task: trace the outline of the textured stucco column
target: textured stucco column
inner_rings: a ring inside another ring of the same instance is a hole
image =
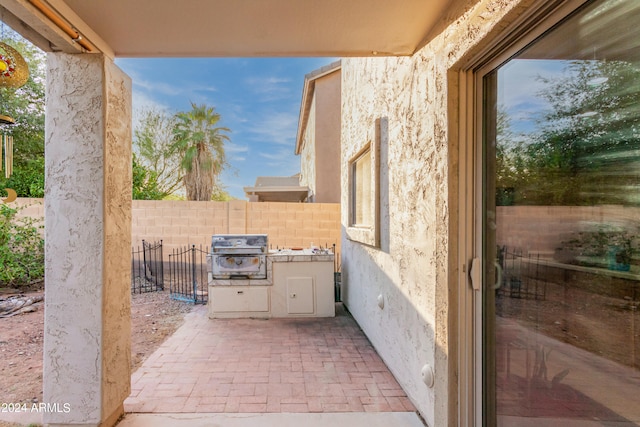
[[[45,152],[46,174],[45,203],[45,276],[44,403],[51,404],[43,416],[44,423],[50,425],[113,425],[123,410],[122,404],[130,391],[130,262],[131,232],[131,81],[110,59],[98,54],[69,54],[53,53],[48,55]]]

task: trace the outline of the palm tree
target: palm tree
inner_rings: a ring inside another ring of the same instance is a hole
[[[176,124],[173,131],[174,139],[173,149],[181,155],[182,159],[180,166],[185,171],[184,180],[188,200],[206,201],[211,200],[213,189],[217,187],[216,180],[218,176],[227,164],[224,149],[224,141],[230,138],[223,132],[231,132],[227,127],[216,127],[221,115],[215,112],[215,108],[191,103],[192,109],[188,112],[181,112],[176,115]]]

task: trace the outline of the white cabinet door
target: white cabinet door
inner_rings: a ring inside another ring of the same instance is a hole
[[[315,310],[314,298],[315,294],[313,277],[287,277],[287,308],[288,314],[314,314]]]
[[[333,262],[307,261],[294,261],[290,262],[273,262],[273,286],[271,292],[270,309],[273,317],[307,317],[312,316],[325,317],[335,317]]]
[[[217,313],[242,312],[269,312],[269,299],[268,288],[264,287],[239,287],[231,286],[229,287],[220,287],[214,288],[211,296],[212,312]]]

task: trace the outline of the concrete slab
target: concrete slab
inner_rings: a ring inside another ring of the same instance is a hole
[[[202,414],[129,414],[116,426],[121,427],[271,427],[297,427],[301,426],[310,427],[333,427],[338,426],[361,427],[424,427],[423,423],[416,413],[410,412],[377,412],[375,413],[252,413],[224,414],[218,413]]]
[[[20,412],[4,412],[0,411],[0,426],[2,426],[4,421],[6,423],[24,425],[43,425],[43,413],[36,410],[31,410],[32,406],[30,404],[26,404],[27,406],[25,410]]]

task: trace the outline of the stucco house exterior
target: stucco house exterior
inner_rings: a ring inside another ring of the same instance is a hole
[[[409,57],[342,58],[342,140],[343,300],[430,426],[511,426],[592,425],[594,418],[631,425],[640,421],[640,410],[629,393],[639,391],[638,366],[637,315],[619,315],[607,304],[636,300],[640,274],[638,227],[640,223],[638,166],[638,114],[624,115],[623,123],[613,120],[639,95],[630,82],[639,82],[638,54],[628,49],[640,43],[640,33],[624,23],[640,13],[639,4],[628,1],[559,2],[501,1],[456,3],[425,45]],[[609,241],[600,261],[562,260],[560,253],[581,251],[597,235]],[[571,155],[581,166],[541,165],[542,158],[566,156],[573,143],[589,149]],[[621,237],[637,256],[630,266],[610,251]],[[634,76],[622,84],[619,75]],[[628,100],[618,97],[623,92],[632,94]],[[614,160],[617,153],[631,158]],[[618,131],[634,136],[619,138]]]
[[[49,0],[71,29],[82,32],[84,46],[37,9],[41,1],[0,0],[7,22],[48,52],[45,225],[47,298],[45,316],[44,400],[63,401],[84,409],[82,413],[46,414],[45,423],[53,425],[113,425],[123,411],[122,403],[129,393],[129,251],[131,230],[131,80],[113,63],[116,56],[206,56],[323,55],[341,57],[341,120],[342,292],[344,302],[429,426],[640,425],[638,270],[638,159],[640,6],[636,0],[456,0],[354,1],[332,4],[275,0],[248,7],[247,2],[185,2],[179,15],[172,1],[139,0],[133,13],[128,1],[88,2],[81,0]],[[597,242],[598,250],[585,255],[580,250]],[[211,16],[225,17],[218,25],[211,24]],[[164,23],[173,22],[170,37]]]
[[[305,75],[296,140],[295,154],[300,156],[300,184],[308,186],[310,190],[308,202],[325,203],[340,203],[341,193],[340,178],[341,174],[340,153],[341,105],[341,66],[339,60],[309,73]]]

